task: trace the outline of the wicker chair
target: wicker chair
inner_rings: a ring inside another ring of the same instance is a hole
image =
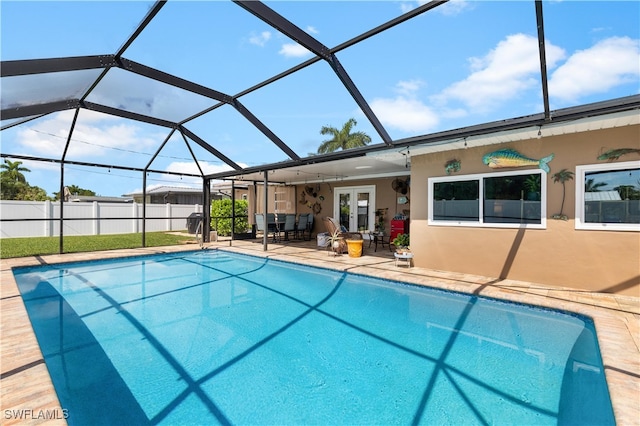
[[[332,218],[328,217],[324,217],[322,220],[328,233],[333,236],[338,230],[338,236],[342,238],[340,241],[340,245],[337,251],[340,253],[348,252],[348,247],[346,241],[348,239],[358,240],[362,240],[363,238],[362,234],[358,232],[340,231],[339,226],[336,221]]]

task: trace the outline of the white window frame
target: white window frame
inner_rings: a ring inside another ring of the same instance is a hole
[[[629,161],[627,162],[603,163],[598,164],[582,165],[576,166],[575,179],[575,230],[582,230],[619,231],[640,231],[640,224],[597,223],[589,223],[585,222],[585,209],[584,194],[585,176],[587,172],[600,171],[614,171],[618,170],[640,168],[640,161]]]
[[[547,173],[540,169],[527,169],[523,170],[486,173],[465,175],[432,177],[428,179],[428,226],[469,227],[496,228],[517,228],[540,229],[546,229],[547,224],[546,219],[547,213]],[[484,223],[484,178],[493,178],[497,177],[525,175],[526,174],[540,174],[541,188],[540,200],[541,210],[541,220],[539,224],[514,223]],[[434,184],[442,182],[451,182],[453,181],[479,181],[479,217],[478,221],[474,221],[434,220],[433,215],[434,210],[433,205]]]

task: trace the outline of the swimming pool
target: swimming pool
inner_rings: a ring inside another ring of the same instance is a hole
[[[13,269],[61,403],[69,412],[69,424],[127,423],[134,424],[254,423],[378,424],[401,423],[450,424],[508,423],[513,424],[615,424],[592,322],[585,317],[337,272],[217,251],[201,251],[169,255]]]

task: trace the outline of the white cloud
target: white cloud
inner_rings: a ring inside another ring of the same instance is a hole
[[[484,56],[469,59],[470,74],[465,78],[452,84],[429,98],[430,104],[425,104],[417,95],[425,84],[420,80],[410,80],[398,82],[396,88],[397,96],[390,98],[375,98],[370,105],[384,125],[408,132],[422,132],[431,130],[436,127],[441,119],[453,119],[472,114],[482,114],[504,106],[518,98],[526,91],[539,89],[540,73],[538,42],[537,37],[524,34],[514,34],[506,37]],[[546,40],[546,59],[548,70],[557,69],[550,75],[549,92],[552,97],[571,100],[594,93],[605,92],[616,86],[630,82],[637,82],[640,78],[640,45],[638,41],[625,37],[614,37],[602,41],[590,48],[573,54],[563,65],[557,66],[568,57],[565,50]]]
[[[262,47],[271,39],[271,33],[268,31],[264,31],[258,34],[252,33],[249,38],[249,42],[252,44]]]
[[[613,37],[601,41],[590,48],[576,52],[561,66],[551,74],[549,81],[549,90],[550,96],[568,101],[574,101],[583,96],[605,92],[618,85],[639,80],[640,74],[640,54],[639,41],[626,37]]]
[[[311,34],[319,34],[319,32],[315,27],[311,26],[307,26],[305,31]]]
[[[380,120],[384,125],[398,129],[407,132],[424,132],[433,129],[438,123],[438,117],[430,108],[418,100],[401,97],[393,99],[374,99],[370,105]]]
[[[446,16],[454,16],[459,14],[473,7],[470,1],[464,0],[451,0],[435,8],[435,10]],[[404,13],[408,12],[419,6],[427,3],[431,0],[420,0],[416,2],[404,2],[400,3],[400,8],[403,14]]]
[[[199,174],[200,172],[198,168],[194,162],[184,162],[176,161],[169,164],[164,170],[177,173],[194,174]],[[225,164],[213,164],[208,162],[200,161],[199,163],[202,170],[205,175],[228,171],[231,170],[231,167]]]
[[[415,79],[413,80],[401,81],[396,84],[396,91],[401,95],[406,96],[410,96],[412,97],[416,95],[416,92],[424,86],[424,82],[421,80]]]
[[[309,50],[297,43],[286,43],[282,45],[279,54],[289,58],[289,57],[294,58],[298,58],[310,55],[312,54]]]
[[[436,10],[447,16],[454,16],[459,14],[473,7],[472,3],[468,1],[464,0],[450,0],[450,1],[440,6],[435,9]]]
[[[521,92],[536,86],[540,72],[538,42],[536,37],[523,34],[515,34],[507,37],[485,56],[481,58],[471,58],[470,62],[472,73],[465,79],[455,83],[443,90],[439,95],[435,95],[432,100],[443,103],[458,100],[476,112],[485,112],[518,97]],[[547,63],[551,68],[557,62],[564,57],[564,50],[547,42],[546,53]]]
[[[194,162],[188,162],[174,161],[164,168],[165,170],[175,173],[194,174],[199,175],[200,171]],[[160,175],[160,179],[172,180],[181,179],[175,183],[171,184],[167,183],[164,185],[177,186],[175,185],[184,186],[201,187],[202,183],[202,179],[199,177],[184,176],[180,178],[175,175]],[[200,160],[199,164],[204,174],[208,175],[232,170],[232,168],[225,164],[214,164]],[[243,163],[238,163],[242,168],[247,167],[247,165]]]
[[[114,148],[120,152],[128,150],[139,152],[147,150],[151,147],[157,147],[164,136],[160,136],[156,139],[150,133],[143,133],[142,129],[130,121],[111,116],[84,110],[80,112],[67,153],[67,159],[72,158],[76,160],[82,159],[102,162],[104,156],[117,153]],[[59,158],[64,150],[71,125],[71,116],[67,111],[53,115],[51,119],[39,121],[35,124],[19,130],[16,135],[17,144],[32,155],[50,158]]]
[[[432,129],[438,124],[439,120],[436,113],[430,108],[417,99],[416,95],[418,91],[424,84],[421,80],[410,80],[397,82],[396,91],[399,94],[394,98],[380,98],[374,99],[371,103],[371,107],[380,120],[384,125],[398,129],[407,132],[424,132]]]
[[[412,3],[405,2],[401,2],[400,5],[401,12],[404,14],[414,9],[415,7],[416,6]]]

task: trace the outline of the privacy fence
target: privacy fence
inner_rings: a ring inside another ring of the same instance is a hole
[[[63,206],[64,236],[139,233],[143,231],[143,205],[135,203],[73,202],[67,202]],[[60,235],[60,202],[46,201],[42,202],[9,200],[0,200],[0,238],[54,236]],[[203,213],[202,205],[146,204],[146,232],[164,231],[182,231],[188,229],[189,216],[194,213]]]

